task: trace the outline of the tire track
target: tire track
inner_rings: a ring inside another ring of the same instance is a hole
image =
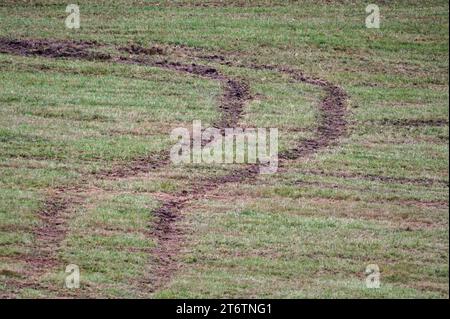
[[[248,165],[242,168],[237,169],[225,176],[203,179],[193,184],[191,192],[185,190],[177,194],[175,199],[166,202],[154,212],[158,220],[152,234],[158,239],[158,245],[152,255],[160,265],[151,277],[146,279],[144,283],[152,283],[151,292],[159,290],[169,281],[172,275],[179,267],[176,258],[180,251],[182,231],[177,225],[177,221],[181,218],[180,212],[189,202],[194,201],[202,197],[207,193],[227,183],[239,183],[256,178],[259,173],[259,167],[255,165]],[[320,119],[314,138],[300,141],[296,147],[280,154],[279,167],[283,167],[288,160],[297,160],[312,154],[335,143],[346,131],[346,104],[347,94],[340,88],[324,80],[305,76],[302,72],[287,68],[264,65],[245,65],[226,62],[226,64],[245,68],[249,68],[258,70],[267,69],[290,75],[294,80],[321,87],[327,94],[319,105]]]
[[[212,126],[220,129],[237,126],[246,102],[251,99],[248,85],[241,81],[224,75],[213,68],[201,65],[164,61],[150,62],[144,58],[126,57],[122,56],[116,57],[90,50],[104,46],[94,42],[51,40],[13,40],[0,38],[0,52],[24,56],[40,56],[50,58],[67,58],[85,60],[98,60],[108,62],[128,64],[136,64],[157,67],[182,73],[191,74],[221,82],[223,91],[218,108],[220,116]],[[29,267],[26,277],[35,281],[46,272],[58,266],[59,262],[56,254],[67,233],[67,223],[72,209],[83,204],[84,200],[82,193],[90,192],[89,177],[83,177],[76,187],[54,189],[44,204],[44,208],[37,213],[41,224],[34,229],[35,241],[32,253],[23,258]],[[164,151],[158,154],[137,159],[125,165],[116,167],[111,170],[104,170],[94,174],[90,177],[108,180],[119,178],[126,178],[149,172],[170,164],[169,151]],[[131,53],[137,52],[147,54],[154,52],[134,45],[129,48],[119,48],[119,50]],[[158,230],[169,229],[163,225],[168,221],[165,214],[162,218],[158,218],[157,224],[153,227]],[[23,287],[42,287],[38,282],[20,284]],[[159,240],[166,237],[160,232],[155,232],[147,235],[156,236]],[[159,216],[158,211],[155,216]]]
[[[195,75],[218,81],[222,84],[223,92],[219,108],[221,116],[214,125],[216,128],[237,127],[246,101],[251,99],[248,85],[238,80],[226,76],[210,66],[166,61],[149,61],[144,55],[159,54],[158,50],[143,49],[134,45],[126,52],[139,53],[139,55],[131,57],[118,56],[92,51],[106,46],[95,42],[48,40],[20,40],[0,39],[0,52],[26,56],[40,56],[52,58],[67,58],[152,66]],[[139,286],[153,292],[163,287],[169,280],[178,267],[176,259],[181,247],[183,230],[176,224],[181,217],[180,212],[189,202],[197,200],[209,192],[227,183],[238,183],[256,178],[259,172],[258,165],[246,165],[223,176],[200,179],[191,184],[189,189],[176,193],[171,199],[163,201],[161,207],[153,211],[157,221],[149,227],[151,230],[148,235],[156,239],[158,243],[151,253],[156,268],[140,282]],[[319,105],[320,119],[313,138],[306,140],[298,141],[297,146],[280,154],[279,166],[283,166],[286,162],[307,156],[334,144],[346,132],[346,93],[339,87],[325,80],[304,75],[301,71],[286,67],[268,65],[244,64],[226,61],[224,57],[215,56],[201,59],[226,65],[257,70],[268,70],[289,75],[293,80],[320,87],[327,93]],[[39,274],[58,265],[56,253],[67,229],[67,222],[70,209],[82,202],[77,193],[89,186],[86,178],[75,190],[61,189],[60,193],[52,196],[48,199],[43,210],[38,213],[43,225],[34,231],[37,243],[35,247],[39,258],[33,259],[33,270]],[[129,177],[168,165],[170,161],[167,151],[157,155],[138,159],[126,165],[90,176],[96,178],[110,179]],[[190,53],[190,57],[199,58]]]

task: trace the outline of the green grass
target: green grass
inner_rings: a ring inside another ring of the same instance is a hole
[[[439,297],[439,291],[421,291],[417,282],[426,280],[444,292],[446,287],[439,283],[449,275],[445,265],[436,266],[444,261],[440,243],[446,239],[446,231],[424,230],[417,232],[391,229],[378,223],[345,218],[323,217],[308,217],[282,210],[274,212],[247,210],[244,204],[238,206],[226,202],[206,203],[192,215],[197,241],[195,251],[183,258],[187,268],[169,288],[157,295],[161,297],[203,297],[207,293],[209,297],[257,297],[298,298],[309,297],[399,297]],[[365,287],[363,274],[365,266],[371,263],[379,263],[383,275],[382,288],[374,291]],[[425,247],[420,244],[424,241],[429,242]],[[211,205],[216,212],[211,214]],[[386,251],[386,245],[393,247]],[[413,249],[416,255],[410,254]]]
[[[69,30],[64,27],[65,6],[57,1],[45,0],[34,3],[5,1],[0,6],[0,37],[75,39],[92,40],[117,45],[139,42],[142,46],[176,44],[200,48],[209,54],[218,51],[236,61],[288,65],[340,85],[349,95],[349,132],[338,144],[300,161],[288,163],[282,172],[247,183],[225,185],[185,209],[179,225],[187,230],[178,259],[181,269],[153,296],[140,286],[140,280],[154,270],[150,250],[156,244],[150,235],[153,220],[152,211],[161,199],[187,188],[196,178],[226,173],[228,167],[189,166],[164,169],[131,178],[104,181],[89,177],[82,193],[84,203],[70,211],[67,233],[57,254],[61,264],[59,269],[48,269],[40,279],[42,287],[15,289],[14,280],[26,280],[27,266],[22,256],[34,246],[33,230],[40,222],[36,214],[54,188],[78,185],[90,173],[170,148],[170,129],[180,126],[190,127],[193,120],[201,120],[204,127],[218,118],[216,106],[222,92],[219,82],[151,67],[0,54],[0,293],[20,297],[80,296],[127,297],[167,297],[394,298],[448,298],[448,180],[448,126],[396,126],[382,123],[387,120],[448,120],[448,1],[399,1],[380,3],[381,29],[365,29],[365,4],[357,1],[332,2],[324,1],[230,1],[228,5],[203,7],[192,5],[201,1],[98,1],[80,1],[81,30]],[[318,118],[317,106],[324,94],[319,88],[293,82],[276,72],[236,68],[208,62],[223,73],[248,81],[255,99],[247,104],[241,124],[256,127],[277,127],[280,131],[280,149],[290,148],[298,138],[309,138]],[[65,264],[76,263],[81,269],[81,290],[63,289]],[[364,267],[375,262],[381,269],[381,289],[366,289]],[[182,61],[187,58],[174,51],[168,57]],[[373,180],[365,175],[380,175],[392,180]]]

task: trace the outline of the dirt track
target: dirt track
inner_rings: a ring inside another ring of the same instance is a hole
[[[116,49],[132,54],[125,56],[116,56],[94,51],[107,45],[91,42],[51,40],[20,40],[0,39],[0,52],[26,56],[41,56],[51,58],[64,58],[88,60],[96,60],[112,63],[139,64],[162,68],[179,72],[192,74],[220,82],[224,90],[218,107],[221,116],[213,125],[219,129],[238,126],[246,102],[251,99],[249,86],[242,81],[228,77],[214,68],[205,65],[189,64],[168,61],[164,59],[155,62],[147,59],[147,55],[160,55],[165,51],[159,48],[144,48],[134,45]],[[33,253],[24,257],[34,275],[22,286],[39,286],[38,278],[50,269],[60,266],[56,254],[67,231],[67,224],[71,210],[83,201],[81,193],[85,192],[90,178],[101,178],[105,179],[124,178],[147,172],[171,164],[167,151],[159,154],[137,159],[125,165],[87,177],[79,183],[79,188],[73,189],[66,188],[54,190],[39,213],[43,226],[34,229],[36,240]],[[159,267],[139,284],[149,291],[156,291],[164,286],[178,266],[175,259],[180,249],[183,231],[176,224],[181,217],[180,212],[188,203],[197,199],[212,190],[224,184],[256,179],[260,169],[255,165],[248,165],[233,171],[225,176],[201,179],[190,185],[188,189],[175,194],[171,199],[163,202],[161,207],[153,212],[156,218],[156,223],[149,226],[149,235],[157,240],[157,247],[150,253]],[[288,160],[294,160],[307,156],[336,143],[346,130],[346,94],[341,88],[327,81],[307,76],[300,71],[288,67],[237,63],[219,55],[200,56],[193,50],[188,49],[184,51],[192,57],[236,67],[260,70],[269,70],[289,75],[293,80],[310,84],[321,88],[326,92],[326,96],[319,105],[320,117],[313,139],[299,141],[296,147],[280,155],[280,167]]]

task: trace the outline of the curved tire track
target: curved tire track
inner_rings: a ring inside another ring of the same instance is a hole
[[[255,165],[248,165],[242,168],[234,170],[228,175],[200,180],[193,185],[190,193],[183,191],[177,194],[175,199],[166,202],[154,212],[159,220],[153,232],[158,241],[158,245],[152,255],[159,258],[158,262],[160,266],[152,278],[144,282],[153,282],[152,292],[162,288],[169,280],[174,271],[178,269],[176,258],[180,250],[180,239],[182,231],[177,227],[176,222],[181,218],[180,211],[191,201],[197,200],[209,192],[227,183],[239,183],[256,178],[259,173],[259,167]],[[301,72],[291,69],[265,65],[251,65],[247,66],[226,61],[227,65],[256,69],[269,69],[290,75],[294,80],[321,87],[328,94],[319,104],[320,120],[314,138],[302,141],[294,148],[280,154],[279,166],[282,167],[288,160],[296,160],[312,154],[333,144],[346,132],[346,103],[347,95],[343,89],[324,80],[308,77]]]
[[[251,98],[248,86],[244,83],[221,74],[214,68],[203,65],[164,61],[152,62],[141,55],[159,53],[157,50],[144,49],[134,45],[125,51],[140,54],[133,57],[115,57],[108,54],[91,51],[104,46],[96,42],[49,40],[22,40],[0,39],[0,52],[26,56],[40,56],[52,58],[70,58],[152,66],[192,74],[219,81],[223,87],[223,93],[219,107],[221,118],[213,125],[220,129],[238,126],[245,103]],[[152,212],[156,218],[156,223],[151,225],[149,235],[158,240],[157,247],[150,253],[157,266],[150,276],[145,277],[139,285],[151,291],[156,291],[164,286],[178,267],[176,259],[181,247],[182,231],[177,225],[181,210],[190,202],[198,199],[208,192],[228,183],[236,183],[251,179],[255,179],[259,172],[258,165],[248,165],[237,169],[224,176],[201,179],[190,185],[190,189],[175,194],[172,199],[163,202],[161,207]],[[301,158],[314,153],[333,144],[346,132],[346,93],[339,87],[325,80],[306,76],[300,71],[291,68],[269,65],[243,64],[227,61],[223,57],[214,56],[202,59],[232,66],[257,70],[269,70],[289,75],[294,80],[320,87],[326,92],[326,96],[319,105],[320,119],[313,138],[301,141],[291,150],[281,153],[279,165],[283,166],[287,161]],[[36,242],[34,257],[27,256],[34,273],[43,274],[47,270],[58,265],[56,253],[67,230],[67,221],[70,209],[83,202],[78,193],[89,186],[85,179],[76,189],[62,189],[47,200],[44,209],[38,214],[43,226],[35,229]],[[163,152],[155,156],[144,157],[112,170],[101,172],[92,177],[108,179],[128,177],[170,164],[168,152]]]

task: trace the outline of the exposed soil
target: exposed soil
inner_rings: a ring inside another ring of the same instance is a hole
[[[427,178],[415,178],[399,177],[387,176],[372,174],[355,173],[345,172],[326,172],[318,170],[309,170],[304,172],[307,174],[316,175],[328,177],[335,177],[347,179],[360,179],[373,181],[387,183],[393,183],[404,184],[419,185],[428,186],[438,184],[449,187],[449,182],[445,180],[438,180]]]
[[[28,56],[42,56],[52,58],[73,58],[148,65],[200,76],[222,82],[223,92],[219,107],[221,116],[213,126],[221,129],[238,126],[245,103],[251,98],[248,85],[241,81],[225,76],[215,69],[205,65],[185,64],[164,60],[155,62],[147,59],[147,55],[159,54],[164,51],[141,48],[135,45],[118,50],[132,54],[126,57],[122,56],[117,57],[93,51],[104,46],[94,42],[43,40],[18,40],[0,39],[0,52]],[[256,178],[259,172],[258,165],[246,165],[224,176],[201,179],[191,184],[187,190],[182,191],[169,200],[163,202],[161,207],[153,212],[157,221],[150,226],[149,235],[157,239],[158,244],[151,254],[158,266],[153,270],[150,278],[145,278],[142,282],[151,292],[164,286],[178,266],[176,259],[181,247],[183,231],[177,226],[177,221],[181,218],[180,212],[189,202],[200,198],[212,190],[226,183],[238,183]],[[238,67],[272,71],[288,74],[293,80],[321,87],[327,94],[319,105],[320,119],[313,139],[299,141],[296,147],[280,155],[280,167],[288,160],[295,160],[309,155],[334,144],[346,132],[346,94],[341,88],[321,79],[309,77],[299,71],[286,67],[250,64],[246,65],[230,61],[219,55],[211,55],[204,59]],[[71,190],[62,189],[59,194],[50,196],[43,210],[39,214],[43,225],[35,229],[36,240],[35,251],[27,260],[34,271],[40,274],[59,264],[55,253],[67,230],[68,210],[79,202]],[[128,177],[170,164],[168,151],[157,155],[138,159],[128,164],[91,176],[105,178]]]
[[[165,54],[165,52],[163,48],[156,46],[151,47],[149,48],[145,48],[141,46],[134,44],[129,45],[131,46],[121,47],[117,50],[132,54],[136,54],[155,55],[161,55]]]
[[[52,58],[60,58],[64,57],[69,58],[77,58],[91,60],[108,60],[112,58],[109,54],[92,51],[92,49],[100,47],[98,43],[94,41],[79,41],[57,40],[20,40],[0,38],[0,52],[26,56],[42,56]]]
[[[446,119],[427,119],[429,120],[421,119],[381,119],[383,120],[371,121],[369,122],[372,124],[386,126],[393,126],[416,127],[425,127],[434,126],[438,127],[447,126],[449,125],[449,121]]]

